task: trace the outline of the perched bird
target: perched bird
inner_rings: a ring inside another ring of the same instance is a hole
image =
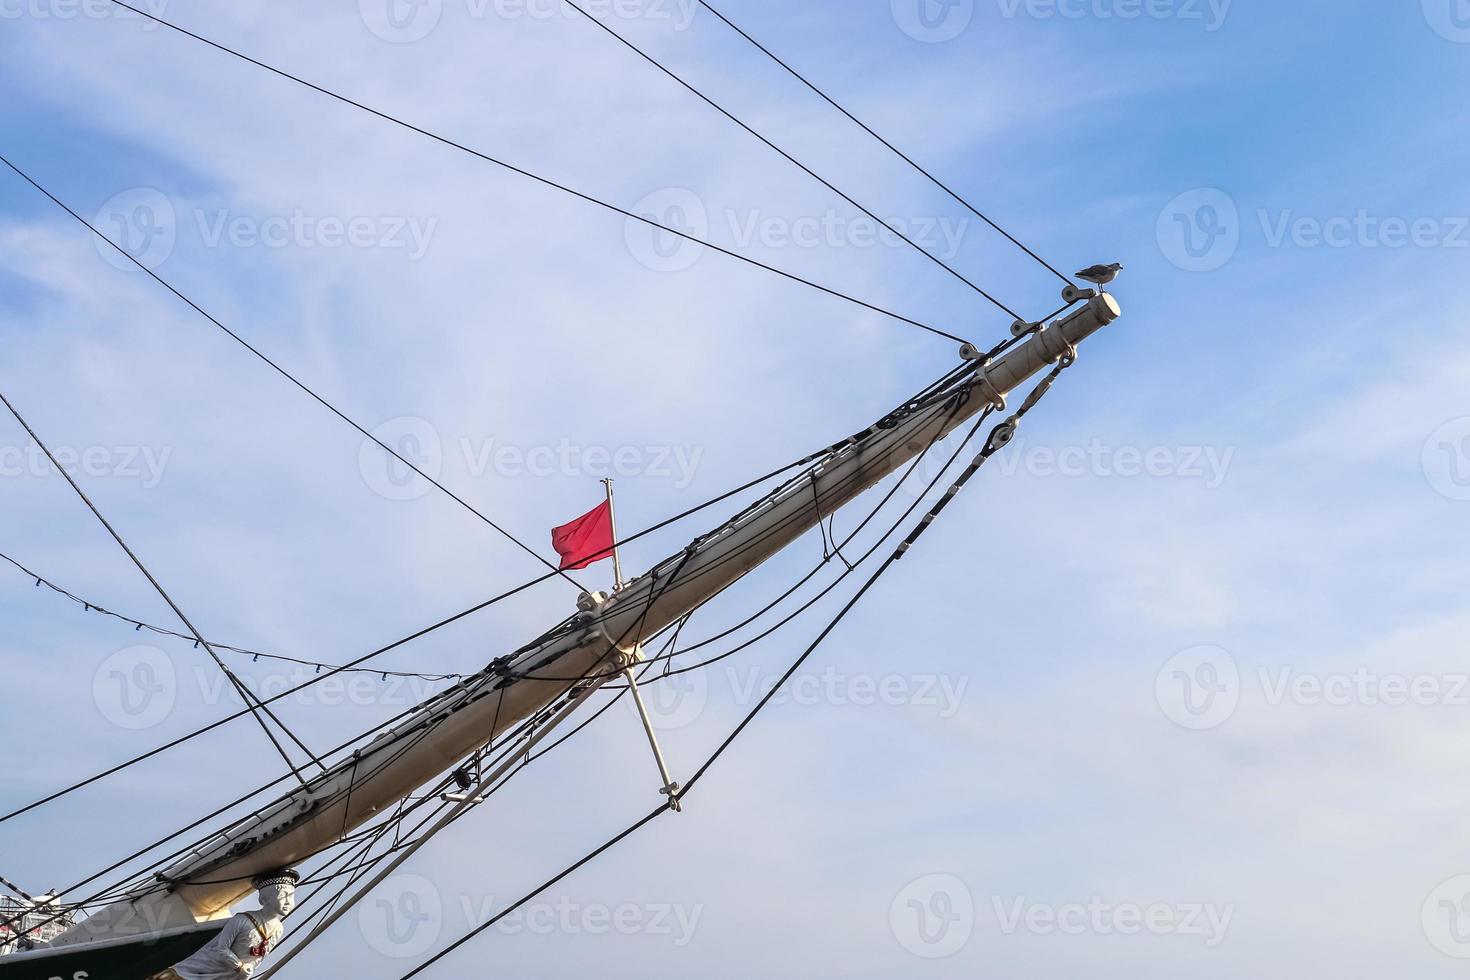
[[[1115,280],[1124,267],[1120,262],[1106,265],[1095,265],[1075,273],[1078,278],[1095,284],[1100,287],[1104,287]]]

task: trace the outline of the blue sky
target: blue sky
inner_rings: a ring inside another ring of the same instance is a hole
[[[1098,336],[1011,447],[813,659],[804,684],[765,715],[679,814],[547,893],[531,920],[485,936],[428,975],[450,977],[486,963],[513,976],[644,975],[651,965],[713,976],[1148,977],[1457,975],[1470,952],[1464,786],[1470,414],[1462,287],[1470,245],[1464,153],[1470,14],[1462,0],[1378,4],[963,0],[727,0],[722,10],[1063,270],[1120,259],[1122,320]],[[84,216],[127,230],[158,273],[356,418],[415,451],[476,505],[533,544],[594,503],[613,458],[623,527],[643,527],[863,426],[955,363],[953,344],[724,258],[654,241],[637,226],[110,9],[51,0],[0,0],[0,151]],[[229,643],[340,663],[533,576],[536,564],[449,500],[390,474],[362,439],[137,271],[118,268],[82,228],[14,176],[0,173],[0,386],[48,440],[78,455],[78,478],[207,635]],[[563,6],[450,0],[387,12],[381,0],[313,5],[168,3],[168,19],[489,153],[630,208],[690,224],[722,245],[983,343],[1004,335],[1010,319],[919,255],[875,238],[860,214]],[[427,849],[299,963],[389,979],[647,810],[657,785],[635,717],[619,708]],[[0,570],[0,732],[11,747],[0,803],[7,810],[233,710],[189,644],[137,634]],[[1057,282],[703,12],[679,0],[588,7],[867,207],[902,225],[1016,310],[1039,317],[1057,306]],[[279,773],[264,736],[246,722],[0,828],[0,873],[35,890],[66,884]],[[91,600],[166,625],[162,603],[13,425],[0,427],[0,550]],[[819,611],[659,704],[674,769],[693,767],[824,621]],[[566,615],[576,594],[553,583],[384,658],[396,669],[472,672]],[[424,693],[369,684],[286,701],[282,715],[314,746],[333,745]],[[708,636],[821,558],[814,539],[757,574],[699,630]],[[142,717],[121,709],[114,681],[144,663],[170,688]],[[704,527],[696,521],[629,546],[624,562],[640,571]],[[246,660],[239,671],[267,691],[303,678]],[[414,901],[436,915],[386,926]]]

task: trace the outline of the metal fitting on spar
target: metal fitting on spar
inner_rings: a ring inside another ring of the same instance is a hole
[[[1017,321],[1012,330],[1017,336],[1032,335],[1032,340],[1022,349],[992,360],[972,344],[961,345],[960,356],[965,360],[982,362],[978,384],[987,401],[1003,411],[1007,393],[1043,364],[1054,364],[1065,358],[1074,358],[1078,344],[1102,328],[1116,321],[1121,315],[1121,308],[1111,293],[1093,294],[1086,304],[1064,317],[1059,318],[1044,326]]]
[[[627,639],[615,637],[608,631],[603,614],[613,597],[602,591],[582,592],[577,601],[578,623],[586,628],[582,638],[582,647],[605,646],[610,662],[619,672],[644,660],[641,645],[635,638],[630,645]]]
[[[1091,298],[1085,305],[1068,316],[1054,321],[1035,335],[1047,363],[1054,363],[1065,358],[1075,358],[1077,344],[1093,333],[1117,320],[1121,315],[1121,308],[1112,294],[1102,293]]]

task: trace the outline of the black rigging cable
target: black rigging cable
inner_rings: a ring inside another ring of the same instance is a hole
[[[965,343],[963,339],[943,330],[860,299],[848,294],[718,245],[618,206],[475,149],[386,112],[359,102],[165,20],[143,9],[118,0],[108,0],[117,6],[131,11],[159,25],[326,96],[489,163],[645,225],[711,249],[719,253],[869,310],[959,343]]]
[[[127,556],[164,600],[198,643],[202,645],[234,688],[293,774],[305,786],[305,780],[261,713],[268,717],[325,772],[325,767],[312,751],[252,692],[239,679],[201,634],[174,600],[142,562],[75,480],[60,464],[49,448],[5,395],[0,392],[0,401],[26,432]]]
[[[729,19],[706,0],[697,0],[717,18],[775,62],[834,108],[877,140],[948,195],[1055,275],[1065,284],[1073,286],[1072,280],[994,221],[903,151],[849,111],[806,77]]]
[[[379,675],[386,679],[390,676],[436,682],[464,679],[468,675],[457,673],[431,673],[402,671],[357,667],[346,667],[261,651],[212,641],[214,649],[251,657],[256,660],[265,659],[323,670]],[[191,636],[116,612],[71,591],[42,576],[7,554],[0,552],[0,560],[11,565],[35,581],[36,586],[42,586],[82,606],[89,612],[95,612],[134,626],[135,631],[147,630],[155,634],[190,641],[197,647],[200,643]]]
[[[109,245],[130,262],[272,369],[376,445],[462,506],[536,560],[579,589],[585,590],[582,586],[555,565],[465,500],[419,468],[282,367],[264,353],[205,310],[62,201],[7,158],[0,154],[0,161],[55,204]]]
[[[653,66],[798,168],[947,272],[962,282],[1015,320],[1024,319],[980,286],[844,192],[762,134],[733,114],[682,77],[665,66],[599,19],[589,14],[573,0],[562,1]]]

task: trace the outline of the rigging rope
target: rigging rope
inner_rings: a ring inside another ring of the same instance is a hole
[[[322,670],[357,673],[423,680],[430,682],[461,680],[470,675],[455,673],[438,674],[335,665],[277,654],[211,641],[215,649],[251,657],[255,660],[265,659],[315,668],[318,672]],[[42,586],[82,606],[89,612],[95,612],[134,626],[135,631],[147,630],[156,634],[188,641],[199,647],[199,642],[194,637],[113,611],[68,590],[34,571],[7,554],[0,552],[0,560],[8,563],[35,581],[36,586]]]
[[[198,643],[202,645],[234,688],[293,774],[305,786],[305,780],[261,713],[268,717],[307,754],[309,758],[325,771],[325,767],[311,750],[252,692],[239,679],[201,634],[174,600],[138,557],[70,474],[60,464],[49,448],[6,396],[0,392],[0,401],[26,432],[127,556],[164,600]]]
[[[29,184],[110,246],[126,259],[284,378],[370,441],[462,506],[529,555],[577,588],[585,590],[578,582],[514,535],[389,446],[289,372],[159,275],[40,184],[5,156],[0,155],[1,161]]]
[[[849,111],[806,77],[729,19],[706,0],[697,0],[718,19],[763,53],[847,118],[853,122],[948,195],[1051,272],[1066,285],[1074,285],[1072,280],[994,221],[903,151]]]
[[[676,82],[768,147],[921,254],[972,289],[1014,320],[1022,320],[1021,316],[973,281],[860,203],[712,99],[699,89],[655,59],[605,23],[589,14],[573,0],[562,0],[571,8]]]
[[[333,99],[479,159],[637,222],[710,249],[741,262],[764,270],[866,309],[959,343],[965,343],[963,339],[945,331],[740,253],[723,247],[626,209],[463,144],[391,114],[364,104],[172,23],[144,9],[119,0],[108,0],[117,6],[131,11],[161,26]]]

